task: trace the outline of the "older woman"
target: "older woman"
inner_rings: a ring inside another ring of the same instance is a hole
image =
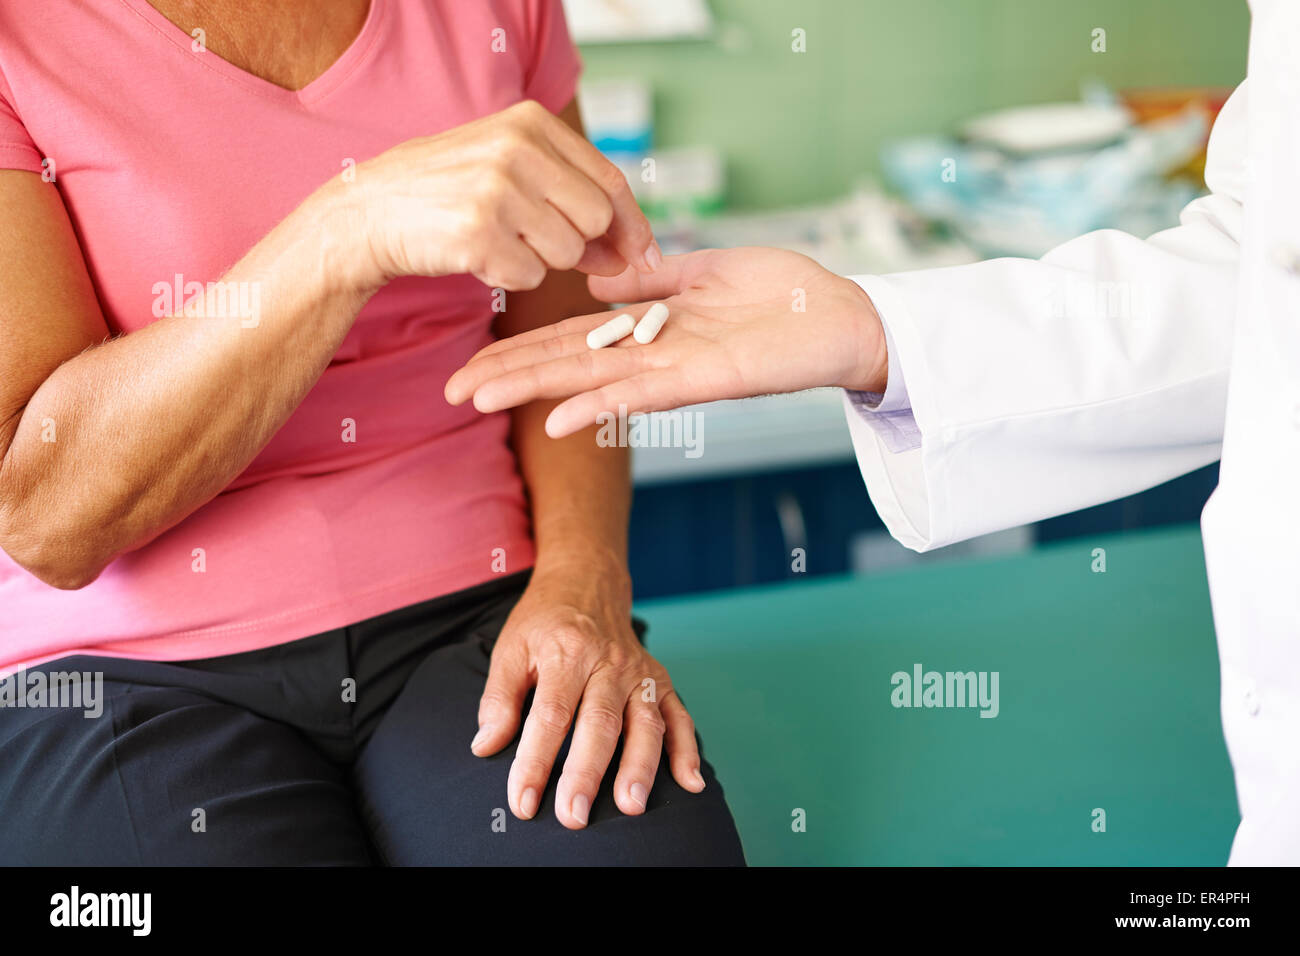
[[[734,825],[667,673],[643,650],[631,620],[624,533],[629,497],[625,452],[597,447],[590,432],[553,442],[542,431],[549,403],[484,418],[442,400],[446,378],[497,333],[514,334],[595,307],[574,269],[605,274],[656,268],[660,253],[621,176],[582,139],[573,100],[578,65],[557,0],[255,0],[54,0],[0,6],[0,546],[0,674],[21,688],[36,675],[78,674],[103,684],[103,717],[36,706],[0,709],[0,861],[8,863],[145,863],[742,862]]]

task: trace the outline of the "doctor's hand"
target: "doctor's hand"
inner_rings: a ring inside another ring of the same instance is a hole
[[[337,231],[324,237],[322,246],[343,248],[349,274],[341,278],[346,286],[370,293],[395,277],[471,274],[490,286],[520,291],[537,287],[551,269],[616,274],[629,266],[650,271],[662,260],[650,226],[636,202],[622,173],[565,121],[534,101],[526,101],[436,135],[408,140],[359,165],[351,178],[336,177],[320,190]]]
[[[535,691],[508,779],[508,802],[515,816],[528,820],[536,814],[560,748],[572,725],[572,741],[555,790],[555,816],[568,829],[586,827],[589,814],[621,736],[624,745],[612,788],[616,804],[627,815],[643,814],[665,748],[673,778],[690,793],[705,789],[692,719],[675,691],[665,669],[642,647],[631,625],[631,587],[625,566],[612,560],[602,569],[586,554],[567,566],[564,561],[538,566],[496,641],[478,714],[480,728],[470,747],[477,756],[490,756],[514,740],[528,691]]]
[[[886,386],[887,358],[882,324],[869,298],[856,283],[827,271],[810,258],[788,251],[764,248],[739,248],[668,257],[658,269],[646,275],[629,269],[614,277],[591,276],[587,282],[593,295],[603,301],[640,303],[620,310],[573,318],[496,342],[476,354],[446,385],[445,396],[454,406],[472,398],[476,409],[488,413],[540,399],[566,398],[547,418],[546,431],[553,437],[563,437],[593,424],[601,412],[652,412],[708,401],[831,386],[879,392]],[[624,310],[639,318],[648,308],[651,300],[662,300],[671,311],[667,322],[653,342],[642,346],[629,336],[611,347],[592,351],[585,342],[586,333]]]

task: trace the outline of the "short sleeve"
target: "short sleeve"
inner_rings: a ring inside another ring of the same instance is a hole
[[[4,81],[0,77],[0,168],[25,170],[40,173],[43,168],[42,164],[43,158],[11,103],[6,93]]]
[[[526,65],[524,98],[536,100],[553,112],[561,110],[574,98],[581,69],[581,61],[569,33],[561,0],[527,0],[529,27],[529,59]]]

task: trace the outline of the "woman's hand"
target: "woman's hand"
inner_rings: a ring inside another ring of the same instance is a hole
[[[888,364],[883,329],[869,297],[854,282],[833,274],[805,256],[778,249],[740,248],[699,252],[667,258],[658,270],[643,276],[630,269],[615,277],[592,276],[587,282],[593,295],[604,301],[641,303],[623,310],[639,317],[654,298],[667,303],[671,315],[655,341],[643,346],[629,336],[612,347],[591,351],[585,343],[586,333],[611,318],[615,311],[577,317],[505,339],[483,349],[450,378],[444,394],[455,405],[472,398],[480,412],[494,411],[545,398],[568,398],[551,412],[545,427],[551,437],[562,437],[594,424],[601,412],[653,412],[695,403],[828,386],[883,392]]]
[[[612,559],[600,566],[585,558],[572,564],[540,564],[497,639],[479,711],[479,730],[470,747],[478,757],[497,753],[515,737],[527,692],[536,688],[508,781],[508,800],[513,813],[524,820],[535,816],[555,760],[572,722],[574,736],[556,790],[556,816],[565,827],[583,828],[621,735],[625,741],[613,789],[616,803],[625,814],[644,813],[665,742],[673,776],[684,789],[695,793],[705,788],[692,720],[673,690],[667,671],[642,648],[630,624],[630,584],[625,567]]]
[[[650,228],[621,172],[570,126],[534,101],[527,101],[431,137],[409,140],[359,165],[351,182],[336,178],[324,189],[344,209],[342,242],[359,247],[354,287],[370,291],[401,275],[437,276],[470,273],[488,285],[516,291],[538,287],[549,269],[617,274],[629,266],[650,271],[662,260]]]

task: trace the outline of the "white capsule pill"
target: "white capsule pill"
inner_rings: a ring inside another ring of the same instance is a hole
[[[669,315],[668,307],[662,303],[655,303],[643,316],[636,326],[633,334],[636,341],[641,344],[649,344],[657,335],[665,323]]]
[[[630,314],[620,314],[588,333],[586,340],[589,349],[599,349],[611,345],[632,333],[637,322]]]

